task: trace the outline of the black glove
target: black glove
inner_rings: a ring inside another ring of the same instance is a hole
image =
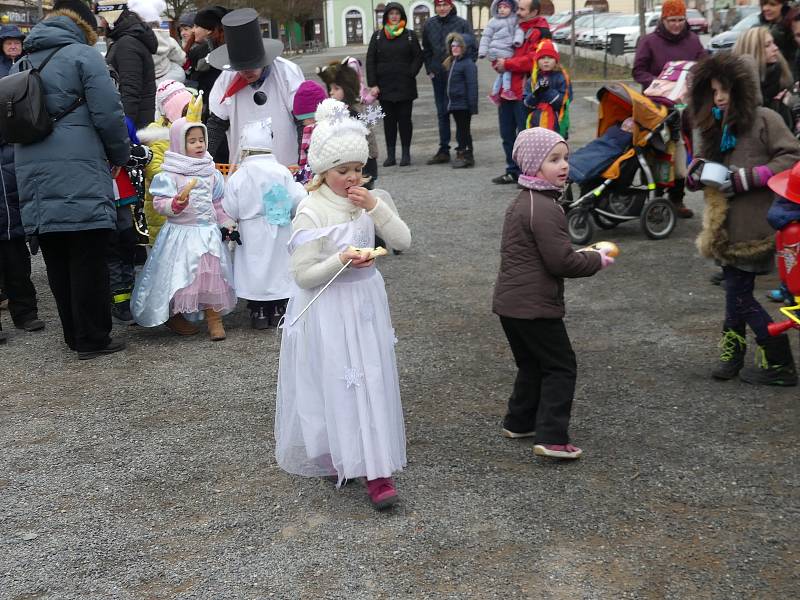
[[[130,158],[127,164],[128,167],[135,167],[144,168],[152,159],[152,152],[147,146],[138,144],[132,144],[130,151]]]
[[[231,230],[226,227],[220,227],[223,242],[224,241],[232,241],[241,246],[242,244],[241,237],[239,233],[236,229]]]
[[[26,240],[28,244],[30,251],[30,255],[34,255],[38,254],[39,250],[39,244],[38,235],[33,234],[29,236],[26,236]]]

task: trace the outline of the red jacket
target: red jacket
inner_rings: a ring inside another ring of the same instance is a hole
[[[524,83],[526,78],[530,76],[533,66],[533,57],[542,38],[551,38],[548,22],[543,17],[537,16],[530,20],[519,23],[519,27],[526,33],[523,44],[515,49],[512,57],[505,59],[504,66],[506,70],[512,72],[512,90],[521,101],[524,96]]]

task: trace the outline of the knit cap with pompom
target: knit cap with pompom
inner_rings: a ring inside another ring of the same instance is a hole
[[[345,104],[337,100],[329,98],[323,101],[316,110],[315,117],[316,125],[313,131],[308,152],[308,164],[314,174],[319,175],[332,168],[344,163],[355,162],[363,164],[368,160],[367,128],[358,119],[351,117]]]

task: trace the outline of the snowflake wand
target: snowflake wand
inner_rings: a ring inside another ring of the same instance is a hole
[[[312,299],[290,324],[290,326],[294,326],[295,324],[302,316],[313,304],[321,295],[336,279],[347,267],[349,267],[353,260],[354,259],[349,259],[342,267],[325,285]]]

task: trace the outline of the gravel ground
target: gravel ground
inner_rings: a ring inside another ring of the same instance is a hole
[[[115,328],[130,345],[124,353],[80,363],[65,348],[40,256],[34,259],[34,276],[47,329],[35,335],[17,331],[0,352],[0,591],[1,599],[522,598],[787,598],[800,596],[798,540],[798,389],[760,389],[737,382],[717,383],[708,378],[722,315],[723,293],[706,282],[712,268],[693,249],[700,219],[683,221],[669,240],[650,242],[631,224],[608,233],[623,249],[617,265],[596,277],[568,282],[568,325],[581,365],[571,431],[586,456],[575,463],[546,462],[533,456],[532,442],[501,439],[499,425],[515,369],[497,318],[489,312],[503,212],[516,190],[488,183],[503,169],[493,110],[485,103],[474,127],[477,167],[461,172],[421,164],[437,145],[430,87],[422,81],[415,111],[414,165],[381,170],[379,184],[392,192],[415,237],[413,249],[381,262],[392,307],[407,426],[409,466],[397,479],[403,503],[389,514],[376,514],[359,483],[337,490],[329,482],[286,475],[274,463],[273,422],[279,335],[250,330],[244,306],[226,320],[229,340],[214,344],[202,336],[182,340],[163,329]],[[577,87],[572,120],[577,144],[593,137],[594,108],[583,99],[595,90]],[[306,71],[326,59],[319,56],[301,60]],[[759,280],[759,296],[776,280],[768,276]],[[702,199],[694,195],[687,204],[700,210]],[[492,75],[481,65],[484,90]]]

